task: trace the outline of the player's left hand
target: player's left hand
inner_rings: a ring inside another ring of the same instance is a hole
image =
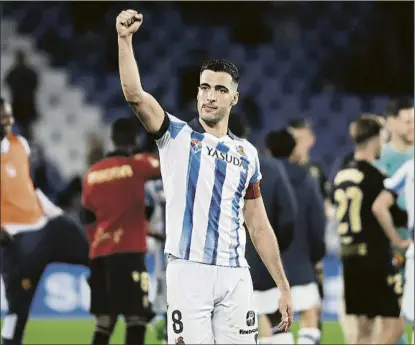
[[[288,332],[293,322],[293,307],[292,303],[291,294],[289,290],[285,292],[280,292],[279,301],[278,300],[279,309],[281,313],[282,317],[282,319],[278,327],[281,331]]]

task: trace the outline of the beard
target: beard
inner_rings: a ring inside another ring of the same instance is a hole
[[[223,110],[219,110],[214,114],[208,114],[201,112],[200,113],[200,117],[209,127],[213,127],[214,126],[223,120],[226,114],[225,113]]]

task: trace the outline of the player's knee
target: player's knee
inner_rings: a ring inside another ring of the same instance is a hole
[[[317,308],[314,308],[306,310],[300,312],[300,327],[303,328],[316,328],[318,327],[319,319],[319,309]]]
[[[267,315],[260,315],[258,320],[260,337],[270,337],[272,334],[272,325]]]
[[[378,336],[378,340],[381,341],[384,339],[390,339],[391,342],[396,343],[403,333],[404,333],[405,329],[405,323],[404,319],[400,318],[383,318],[381,324],[381,330],[379,335]]]
[[[137,315],[127,315],[129,316],[125,316],[125,320],[126,324],[127,327],[138,326],[145,326],[147,323],[147,318],[143,316]]]
[[[362,343],[371,342],[373,336],[375,320],[371,318],[370,319],[364,316],[359,316],[357,319],[357,326],[358,324],[357,331],[357,335],[358,343]]]
[[[114,328],[117,320],[116,316],[106,315],[99,315],[97,316],[96,317],[96,331],[99,332],[110,335],[111,334],[112,334]]]

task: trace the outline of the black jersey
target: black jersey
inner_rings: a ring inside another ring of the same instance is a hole
[[[326,174],[320,164],[314,162],[306,165],[306,167],[309,173],[317,182],[320,190],[323,197],[323,199],[325,199],[329,198],[330,192],[330,183]]]
[[[338,230],[341,237],[341,254],[344,265],[350,264],[357,269],[383,270],[388,270],[392,264],[392,255],[390,243],[381,226],[372,212],[372,206],[375,200],[384,188],[383,183],[385,176],[379,170],[369,163],[365,161],[359,161],[352,159],[343,166],[335,176],[333,188],[333,199],[336,206],[336,216],[339,223]]]

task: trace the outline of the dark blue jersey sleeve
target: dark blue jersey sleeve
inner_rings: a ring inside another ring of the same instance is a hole
[[[274,192],[274,207],[275,211],[270,220],[277,237],[281,251],[285,251],[289,246],[292,240],[297,212],[297,206],[294,193],[284,167],[278,162],[276,162],[275,171],[276,176]]]
[[[307,203],[307,216],[309,227],[309,240],[311,260],[315,263],[319,262],[324,257],[326,249],[325,246],[325,238],[326,218],[323,199],[316,183],[311,177],[307,179],[308,189],[307,198],[303,201]]]

